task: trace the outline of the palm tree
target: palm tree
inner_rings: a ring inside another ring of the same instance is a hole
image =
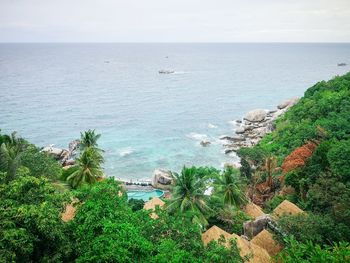
[[[78,160],[77,165],[78,166],[77,170],[73,172],[70,176],[67,177],[67,181],[70,183],[73,188],[75,188],[82,184],[86,183],[91,184],[95,182],[96,182],[97,178],[99,178],[103,176],[103,172],[101,166],[103,160],[99,158],[96,154],[95,149],[87,147],[84,151],[81,156]]]
[[[268,156],[265,160],[264,168],[263,168],[267,173],[268,176],[267,181],[267,185],[270,187],[272,187],[273,183],[273,179],[272,176],[276,169],[277,165],[277,160],[275,156]]]
[[[175,186],[173,187],[172,194],[173,198],[172,199],[167,207],[168,211],[172,212],[185,213],[189,212],[192,213],[192,221],[202,226],[206,226],[208,223],[204,215],[204,214],[211,209],[207,205],[207,197],[204,195],[205,187],[204,181],[196,175],[196,168],[194,167],[189,168],[183,167],[181,174],[173,173],[173,175],[175,178]]]
[[[80,150],[82,154],[83,154],[86,149],[90,149],[91,152],[90,152],[97,163],[101,164],[105,161],[102,155],[103,150],[99,149],[98,146],[97,141],[101,136],[101,134],[97,134],[96,135],[95,130],[88,129],[90,130],[84,132],[84,133],[81,132],[80,146]]]
[[[18,138],[17,139],[15,131],[10,136],[6,135],[2,136],[2,141],[3,141],[0,147],[0,168],[4,171],[6,171],[6,181],[8,182],[14,179],[16,175],[17,170],[20,165],[21,161],[21,156],[23,152],[25,146],[25,142],[22,138]]]
[[[97,149],[100,151],[97,147],[98,147],[97,141],[101,136],[101,134],[97,134],[96,135],[95,130],[88,129],[90,130],[83,132],[85,133],[81,133],[80,146],[81,151],[85,151],[83,150],[88,147]]]
[[[213,183],[216,195],[222,198],[225,205],[234,206],[238,207],[240,205],[246,203],[247,199],[242,191],[242,184],[241,180],[239,176],[239,171],[231,167],[227,167],[223,172],[223,173],[218,176],[215,179]]]

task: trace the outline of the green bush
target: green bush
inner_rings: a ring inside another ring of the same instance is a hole
[[[300,243],[291,237],[286,240],[286,246],[283,251],[279,253],[276,257],[276,262],[293,263],[299,262],[320,263],[338,263],[349,262],[350,258],[350,247],[349,243],[345,242],[333,243],[332,246],[322,246],[315,244],[311,241],[307,241],[304,243]]]
[[[329,151],[327,155],[327,158],[331,168],[334,173],[339,175],[342,177],[342,181],[346,182],[350,181],[350,140],[341,140],[343,141],[338,141],[334,143],[332,147]]]
[[[131,207],[132,211],[137,211],[143,209],[143,207],[145,203],[142,199],[136,199],[130,198],[132,199],[128,200],[128,205]]]
[[[60,216],[65,203],[69,202],[68,196],[60,193],[55,190],[46,179],[23,175],[7,184],[0,185],[0,262],[45,262],[62,261],[67,260],[73,247],[70,242],[69,233]]]
[[[331,217],[327,215],[324,215],[308,213],[309,214],[300,214],[296,216],[284,216],[278,220],[278,224],[281,229],[285,234],[292,235],[300,242],[304,243],[308,241],[311,241],[317,244],[326,244],[330,245],[334,242],[346,241],[350,241],[350,228],[342,223],[338,223]]]
[[[30,171],[32,176],[39,177],[43,176],[44,177],[54,180],[60,179],[62,174],[62,169],[59,163],[51,156],[43,152],[40,152],[38,148],[33,145],[29,145],[23,153],[21,157],[21,161],[22,165],[27,167]]]

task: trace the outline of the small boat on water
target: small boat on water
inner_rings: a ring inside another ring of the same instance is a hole
[[[172,70],[159,70],[159,72],[158,70],[159,74],[171,74],[176,72]]]
[[[341,66],[346,66],[348,64],[344,63],[339,63],[336,65]]]

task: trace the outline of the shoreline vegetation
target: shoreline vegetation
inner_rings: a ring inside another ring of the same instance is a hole
[[[350,262],[350,73],[326,81],[322,81],[307,89],[301,99],[293,98],[278,105],[276,110],[269,111],[258,109],[247,113],[243,120],[238,120],[235,135],[221,136],[227,153],[236,152],[240,159],[240,165],[228,165],[221,170],[211,167],[184,167],[180,172],[156,170],[153,179],[139,186],[161,188],[166,192],[161,198],[155,197],[146,202],[136,199],[127,199],[127,184],[105,176],[103,169],[103,149],[99,149],[98,142],[101,135],[92,130],[82,132],[79,140],[72,141],[67,150],[58,149],[51,146],[41,149],[14,134],[8,135],[0,133],[0,262],[257,262]]]
[[[286,112],[291,107],[299,101],[299,98],[293,97],[278,104],[274,110],[258,109],[252,110],[246,113],[241,119],[234,121],[233,135],[222,135],[218,138],[222,143],[225,154],[229,154],[233,152],[237,153],[241,147],[252,147],[258,144],[261,139],[266,135],[274,131],[275,127],[274,122]],[[163,168],[158,168],[154,170],[153,175],[148,178],[137,179],[131,178],[125,179],[117,177],[114,177],[114,179],[125,184],[127,187],[130,186],[138,187],[142,190],[142,187],[149,188],[151,185],[155,189],[159,188],[167,190],[166,186],[170,179],[170,175],[171,171]],[[77,151],[80,141],[78,139],[71,141],[68,145],[68,149],[57,148],[52,145],[44,147],[40,150],[49,154],[50,154],[62,164],[63,169],[68,169],[75,165],[76,149]],[[232,166],[236,168],[240,168],[240,161],[233,163],[224,163],[224,167],[228,166]],[[200,146],[207,147],[212,143],[208,140],[205,139],[200,142]]]

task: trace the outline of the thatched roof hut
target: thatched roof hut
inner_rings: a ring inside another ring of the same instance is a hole
[[[155,210],[156,206],[163,207],[165,203],[165,202],[160,199],[161,198],[155,197],[145,203],[143,209],[148,210]]]
[[[222,235],[227,242],[224,244],[228,248],[230,239],[235,239],[237,243],[237,247],[239,248],[241,257],[249,256],[248,262],[253,263],[266,263],[270,262],[270,257],[268,253],[262,248],[256,245],[251,243],[247,240],[246,240],[235,234],[230,234],[216,226],[212,226],[212,227],[202,234],[202,239],[205,246],[212,240],[218,241]]]
[[[230,241],[228,240],[232,238],[232,235],[228,233],[215,225],[202,234],[202,240],[205,246],[213,240],[218,241],[222,235],[224,237],[226,241]],[[226,242],[226,247],[230,246],[229,245],[229,242]]]
[[[257,245],[262,248],[266,250],[269,254],[270,256],[274,256],[279,253],[282,249],[282,247],[277,241],[273,239],[273,235],[265,229],[262,231],[251,240],[251,243]]]
[[[290,216],[291,215],[297,215],[301,213],[304,213],[304,211],[294,204],[287,200],[284,200],[283,202],[274,209],[272,215],[277,218],[278,218],[284,215]]]
[[[155,197],[145,203],[143,209],[148,210],[152,210],[154,211],[158,205],[160,208],[163,207],[165,204],[165,202],[160,199],[161,198]],[[155,213],[151,213],[150,216],[153,219],[157,219],[158,217],[159,216]]]
[[[265,214],[260,207],[253,203],[248,203],[243,209],[244,212],[248,215],[254,219],[255,219],[260,216]]]
[[[269,263],[271,258],[266,250],[257,245],[252,243],[245,239],[240,237],[237,241],[237,245],[240,250],[240,255],[242,258],[247,256],[249,258],[248,263]]]
[[[61,219],[65,222],[67,222],[73,219],[75,215],[76,211],[76,209],[72,204],[68,204],[65,208],[65,210],[61,215]]]

